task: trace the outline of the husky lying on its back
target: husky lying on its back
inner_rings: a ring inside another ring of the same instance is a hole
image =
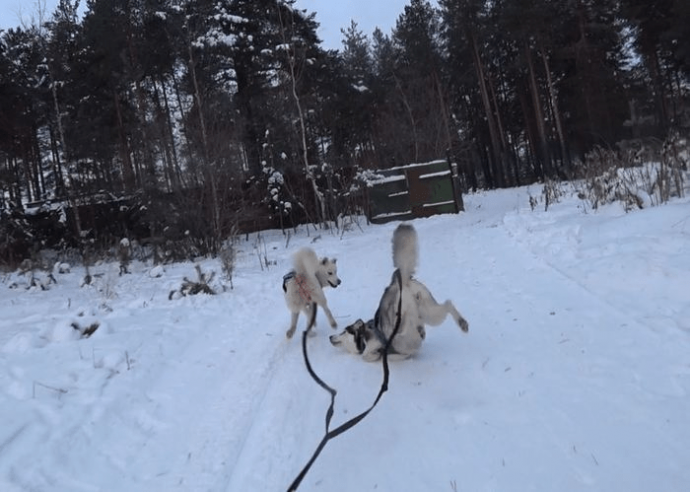
[[[384,292],[374,318],[365,323],[360,319],[345,329],[341,334],[331,336],[330,341],[335,346],[339,346],[352,353],[361,354],[366,361],[374,361],[380,359],[387,340],[394,331],[398,316],[398,303],[401,302],[400,327],[392,342],[389,353],[389,359],[403,359],[412,355],[420,348],[425,336],[425,325],[439,326],[450,314],[464,332],[468,332],[468,324],[449,299],[442,304],[438,304],[426,286],[412,277],[416,269],[418,258],[418,244],[417,233],[411,225],[401,224],[396,229],[393,236],[393,260],[396,270],[389,285]]]
[[[317,305],[322,307],[332,328],[337,328],[337,323],[328,307],[323,288],[329,286],[336,288],[341,282],[337,275],[336,259],[323,258],[319,260],[315,252],[309,248],[302,248],[293,255],[293,263],[294,269],[283,277],[283,288],[287,305],[291,313],[291,323],[286,335],[290,339],[294,334],[300,312],[304,312],[309,321],[316,313]]]

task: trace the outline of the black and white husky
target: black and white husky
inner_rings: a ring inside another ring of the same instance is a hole
[[[361,355],[367,361],[374,361],[380,358],[388,339],[394,331],[398,317],[398,305],[401,304],[400,326],[391,344],[388,354],[389,359],[403,359],[411,356],[420,348],[425,336],[425,325],[439,326],[449,314],[464,332],[468,332],[468,323],[449,299],[441,304],[437,303],[430,291],[422,282],[413,278],[418,262],[418,242],[416,230],[410,224],[401,224],[395,230],[393,236],[393,262],[396,269],[389,285],[385,290],[373,319],[365,322],[360,319],[347,327],[342,333],[330,337],[331,343],[352,353]]]
[[[328,306],[323,288],[329,286],[335,288],[342,282],[338,277],[336,259],[323,258],[319,259],[314,251],[309,248],[302,248],[293,254],[293,265],[294,269],[283,277],[283,287],[286,303],[291,313],[291,323],[286,335],[288,339],[294,335],[300,312],[304,312],[308,323],[311,318],[316,315],[315,311],[319,305],[326,315],[332,328],[336,328],[337,324]]]

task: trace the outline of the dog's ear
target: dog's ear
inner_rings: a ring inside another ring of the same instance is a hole
[[[327,257],[323,257],[321,261],[322,265],[326,265],[328,262],[329,261]]]
[[[334,258],[330,261],[333,261],[331,262],[335,264],[337,263],[337,259],[335,258]]]

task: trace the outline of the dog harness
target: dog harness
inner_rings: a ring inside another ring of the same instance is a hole
[[[377,311],[373,320],[369,320],[366,324],[369,329],[383,346],[386,346],[387,339],[385,335],[379,326],[378,311]],[[392,345],[389,349],[392,350]]]
[[[312,301],[311,292],[308,286],[305,276],[299,275],[293,270],[286,274],[283,278],[283,289],[286,293],[287,289],[287,285],[292,279],[297,283],[300,296],[305,303],[306,304],[310,304]]]
[[[387,353],[395,355],[399,353],[395,349],[392,344],[389,345],[387,344],[388,340],[383,332],[380,327],[376,323],[372,323],[371,328],[372,326],[372,331],[376,337],[382,345],[382,347],[380,350],[381,354],[386,350],[386,346],[388,346]]]
[[[285,293],[286,291],[287,293],[287,285],[291,279],[292,280],[295,276],[296,274],[294,270],[289,272],[283,276],[283,283],[282,287]]]

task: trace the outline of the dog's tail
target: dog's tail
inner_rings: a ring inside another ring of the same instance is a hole
[[[292,257],[294,269],[298,274],[312,276],[316,275],[317,267],[319,263],[319,260],[315,252],[310,248],[304,247],[294,253]]]
[[[415,273],[418,262],[418,241],[416,231],[412,225],[408,224],[400,224],[394,232],[392,242],[394,267],[400,270],[402,282],[407,284],[414,273]]]

